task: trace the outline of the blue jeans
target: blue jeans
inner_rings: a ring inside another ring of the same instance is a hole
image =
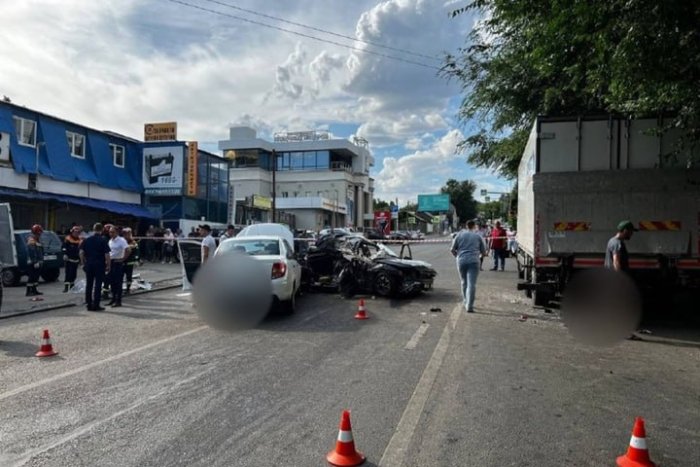
[[[480,267],[479,262],[460,262],[458,259],[457,265],[461,280],[462,292],[464,300],[464,304],[467,311],[473,311],[476,288],[476,283]]]
[[[499,265],[499,259],[500,261],[500,269],[504,271],[506,253],[507,249],[495,249],[493,250],[494,262],[493,270],[497,270]]]

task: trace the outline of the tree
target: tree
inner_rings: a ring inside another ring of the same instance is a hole
[[[472,11],[482,17],[457,55],[447,55],[441,76],[459,81],[464,93],[458,116],[462,122],[477,122],[477,129],[465,137],[460,146],[473,164],[494,169],[506,177],[514,177],[533,121],[537,115],[571,115],[611,113],[640,117],[672,115],[665,129],[676,127],[685,129],[687,135],[679,144],[692,147],[700,142],[700,95],[697,84],[700,80],[700,2],[684,0],[540,0],[471,0],[467,5],[454,11],[453,16]]]
[[[390,205],[389,202],[379,199],[375,198],[373,202],[373,210],[376,211],[385,211],[389,210]]]
[[[441,193],[449,194],[451,203],[455,206],[457,216],[462,222],[476,217],[476,202],[472,196],[476,188],[476,184],[472,181],[466,180],[460,182],[454,179],[449,179],[441,189]]]

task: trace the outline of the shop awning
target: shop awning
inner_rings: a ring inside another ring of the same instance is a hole
[[[8,196],[39,200],[50,200],[82,206],[95,209],[103,210],[117,214],[134,216],[140,218],[155,219],[156,217],[153,213],[146,208],[138,204],[101,200],[49,193],[38,193],[20,190],[5,188],[0,188],[0,196]]]

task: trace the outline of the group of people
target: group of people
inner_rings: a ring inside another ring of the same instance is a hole
[[[493,251],[494,263],[492,271],[504,270],[509,241],[511,237],[501,226],[500,222],[496,222],[494,228],[489,232],[480,226],[478,228],[475,221],[471,220],[466,223],[466,228],[462,230],[454,237],[451,247],[451,253],[456,258],[457,266],[461,281],[462,294],[466,311],[470,313],[474,313],[474,306],[477,276],[482,267],[483,259],[487,254],[489,248]],[[629,220],[624,220],[618,224],[616,234],[609,241],[606,247],[604,267],[617,272],[629,272],[629,261],[625,241],[632,238],[633,232],[637,230]]]

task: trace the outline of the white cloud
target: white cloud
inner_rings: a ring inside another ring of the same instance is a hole
[[[414,200],[417,193],[436,193],[453,172],[452,163],[461,156],[456,154],[456,146],[463,137],[459,130],[453,128],[441,138],[435,141],[429,148],[417,151],[401,157],[384,157],[382,169],[375,178],[376,194],[379,199],[393,199],[397,197],[402,200]]]

